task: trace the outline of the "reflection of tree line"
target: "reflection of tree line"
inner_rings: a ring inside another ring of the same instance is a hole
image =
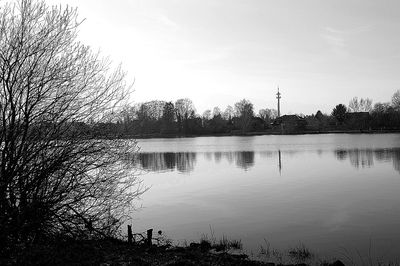
[[[211,152],[205,153],[205,158],[211,161],[214,156],[214,162],[219,163],[223,159],[227,160],[230,164],[235,163],[236,166],[245,170],[250,169],[255,163],[255,152],[251,151],[237,151],[233,152]],[[281,151],[279,150],[277,151],[260,151],[256,153],[262,158],[268,158],[277,159],[279,172],[281,171],[282,165],[281,157]],[[283,153],[290,155],[297,153],[298,152],[289,150],[282,152]]]
[[[141,153],[137,155],[136,163],[140,168],[151,171],[158,171],[177,170],[180,172],[189,172],[193,170],[197,159],[196,156],[198,154],[191,152],[179,152],[177,153]],[[230,164],[234,162],[239,167],[246,170],[254,165],[254,160],[255,154],[251,151],[246,151],[242,152],[210,152],[204,153],[204,157],[209,160],[215,159],[214,160],[217,164],[223,159],[227,160]]]
[[[340,149],[335,151],[336,158],[339,160],[345,160],[348,158],[353,166],[357,168],[363,167],[370,167],[374,165],[374,160],[381,162],[385,162],[392,161],[394,169],[400,173],[400,148],[394,149],[354,149],[348,150]]]
[[[196,156],[197,153],[183,152],[177,153],[140,153],[138,156],[137,162],[142,169],[153,171],[158,171],[177,170],[181,172],[189,172],[193,170],[197,159]],[[230,164],[234,164],[239,168],[247,170],[254,166],[255,162],[255,151],[229,151],[227,152],[202,152],[204,158],[210,161],[214,160],[215,163],[219,163],[223,160],[227,161]],[[281,151],[260,151],[262,152],[257,152],[261,158],[281,158]],[[291,155],[298,152],[294,151],[284,151],[283,153]],[[278,169],[281,170],[281,162],[279,159]]]
[[[211,160],[212,160],[213,157],[216,163],[220,163],[223,159],[229,162],[229,164],[235,163],[237,167],[241,168],[246,170],[250,168],[254,165],[254,159],[255,155],[254,152],[250,151],[239,151],[237,152],[210,152],[204,153],[206,159]]]
[[[190,152],[183,152],[177,153],[168,152],[164,153],[140,153],[137,158],[137,162],[141,168],[151,171],[157,171],[176,170],[180,172],[189,172],[193,170],[196,162],[196,153]]]
[[[151,171],[169,171],[176,170],[180,172],[189,172],[194,170],[198,154],[193,152],[179,152],[177,153],[167,152],[165,153],[141,153],[137,156],[136,165],[143,169]],[[370,167],[374,165],[374,160],[382,162],[392,161],[394,169],[400,173],[400,149],[339,149],[334,151],[335,155],[338,160],[349,160],[352,166],[359,168]],[[235,151],[231,152],[208,152],[202,153],[206,159],[210,161],[214,160],[216,164],[224,160],[230,164],[234,164],[241,169],[247,170],[254,166],[255,162],[255,152],[251,151]],[[269,158],[277,160],[279,172],[281,169],[284,158],[282,158],[281,153],[292,155],[298,152],[292,151],[263,151],[261,152],[257,152],[261,158]]]

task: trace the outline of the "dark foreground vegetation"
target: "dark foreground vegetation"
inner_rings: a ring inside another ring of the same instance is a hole
[[[309,117],[292,116],[275,118],[274,111],[265,110],[255,117],[252,104],[244,99],[222,113],[216,107],[211,117],[210,111],[198,117],[191,101],[187,99],[178,100],[175,104],[157,101],[134,106],[122,106],[121,101],[126,98],[129,88],[124,80],[126,75],[120,68],[112,69],[109,61],[102,58],[76,39],[80,22],[76,8],[48,7],[44,1],[22,0],[2,5],[0,11],[0,264],[5,265],[262,265],[262,263],[248,260],[246,256],[227,254],[226,247],[239,247],[241,242],[223,241],[218,245],[205,241],[185,247],[173,247],[167,243],[156,245],[127,243],[116,239],[120,228],[134,209],[134,202],[145,190],[131,171],[131,167],[123,162],[127,155],[135,153],[137,149],[135,142],[123,140],[119,138],[150,134],[178,135],[250,132],[273,130],[287,131],[296,130],[310,130],[353,129],[353,120],[362,123],[356,128],[399,129],[399,110],[395,100],[391,105],[378,105],[362,120],[338,106],[331,116],[319,113]],[[289,256],[304,258],[308,256],[307,249],[291,250]]]
[[[132,213],[134,200],[143,192],[139,181],[130,173],[131,169],[120,161],[125,154],[135,152],[135,142],[124,142],[119,140],[107,141],[87,138],[87,134],[74,125],[91,121],[101,123],[103,114],[119,108],[121,100],[125,98],[129,89],[124,80],[126,74],[118,68],[112,70],[108,61],[102,58],[77,40],[77,31],[80,21],[74,8],[48,7],[45,2],[21,0],[2,4],[0,8],[0,257],[4,262],[21,255],[22,263],[31,261],[23,259],[26,251],[40,249],[50,239],[72,238],[77,240],[88,239],[103,239],[115,236],[120,226],[127,217],[128,212]],[[59,243],[53,241],[54,249]]]
[[[149,246],[144,243],[129,244],[128,242],[116,239],[90,240],[78,240],[67,238],[50,239],[23,251],[14,254],[7,260],[0,260],[0,265],[119,265],[136,265],[140,266],[165,265],[175,266],[182,265],[264,265],[272,266],[277,265],[309,265],[340,266],[345,265],[339,260],[332,260],[331,262],[323,260],[315,260],[312,253],[304,247],[294,248],[287,251],[286,254],[275,251],[274,255],[269,255],[265,249],[256,256],[257,259],[251,258],[242,251],[240,246],[236,246],[240,241],[229,242],[228,240],[221,240],[217,243],[213,243],[207,240],[203,239],[199,242],[194,242],[184,246],[172,246],[168,241],[154,245]],[[274,256],[280,256],[279,262],[271,262],[276,260]],[[287,259],[281,256],[287,255]]]

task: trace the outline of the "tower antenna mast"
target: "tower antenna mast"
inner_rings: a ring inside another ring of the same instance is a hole
[[[279,91],[279,85],[278,87],[278,91],[276,95],[278,96],[276,97],[278,101],[277,100],[277,105],[278,117],[280,117],[280,105],[281,93]]]

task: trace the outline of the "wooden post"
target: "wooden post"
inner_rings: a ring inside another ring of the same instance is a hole
[[[148,231],[147,229],[147,243],[148,247],[151,247],[152,245],[152,235],[153,229],[149,229]]]
[[[128,227],[128,244],[132,244],[133,235],[132,234],[132,226],[130,225],[126,226]]]

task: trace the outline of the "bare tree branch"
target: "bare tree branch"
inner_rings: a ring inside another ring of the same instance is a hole
[[[102,58],[77,40],[77,30],[81,22],[78,18],[77,10],[72,8],[49,7],[42,1],[22,0],[17,3],[5,5],[0,11],[0,221],[0,242],[21,242],[28,243],[48,234],[63,233],[80,236],[94,235],[101,236],[115,234],[118,227],[126,216],[126,210],[143,191],[143,185],[129,172],[131,171],[121,159],[125,154],[135,152],[136,143],[132,141],[91,139],[82,128],[81,124],[90,121],[100,122],[106,112],[117,110],[130,88],[126,84],[125,75],[120,66],[112,70],[110,60]]]

